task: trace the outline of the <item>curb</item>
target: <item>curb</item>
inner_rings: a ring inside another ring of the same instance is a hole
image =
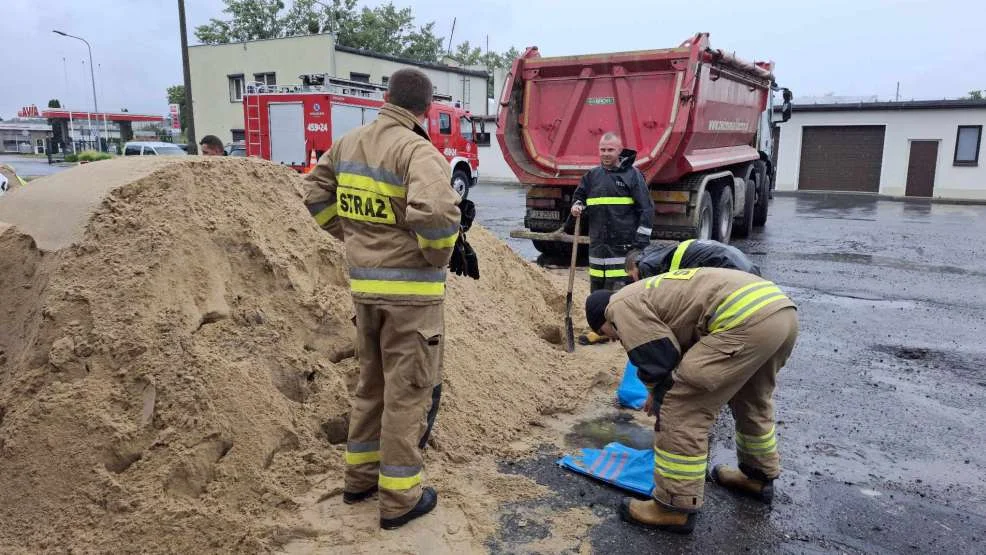
[[[813,198],[863,198],[917,204],[971,205],[976,206],[986,205],[986,199],[961,199],[939,198],[927,198],[905,197],[873,193],[817,191],[786,191],[774,190],[773,195],[779,197]]]

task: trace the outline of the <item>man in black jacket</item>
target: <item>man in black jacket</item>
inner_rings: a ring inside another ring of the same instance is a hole
[[[623,148],[621,139],[615,133],[606,133],[601,139],[599,145],[600,165],[585,174],[574,194],[571,212],[573,217],[584,213],[589,221],[582,228],[587,228],[590,241],[589,254],[590,287],[592,291],[602,289],[617,290],[627,282],[626,255],[631,249],[647,247],[651,238],[654,207],[647,184],[641,172],[633,166],[636,154],[633,150]],[[582,344],[596,343],[605,338],[593,333],[580,337]],[[569,219],[569,225],[575,220]]]
[[[741,251],[735,247],[711,240],[688,240],[675,245],[651,245],[642,251],[634,250],[628,253],[626,259],[626,271],[631,282],[684,268],[714,267],[734,269],[761,276],[760,268]]]

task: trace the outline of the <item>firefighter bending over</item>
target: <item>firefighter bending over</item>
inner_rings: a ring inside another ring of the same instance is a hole
[[[695,515],[702,506],[708,455],[708,432],[722,405],[728,402],[736,422],[736,445],[739,467],[715,466],[711,477],[725,487],[770,503],[773,496],[773,483],[780,473],[773,402],[776,375],[792,352],[799,331],[795,304],[773,283],[751,274],[730,269],[699,268],[679,270],[642,280],[615,293],[605,290],[593,292],[586,301],[587,320],[592,329],[622,342],[650,394],[645,408],[656,417],[654,444],[654,488],[651,501],[625,499],[620,508],[621,517],[632,524],[689,534],[695,526]]]

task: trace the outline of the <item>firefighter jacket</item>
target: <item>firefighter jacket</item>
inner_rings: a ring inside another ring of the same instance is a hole
[[[590,276],[597,278],[626,278],[625,255],[633,247],[642,248],[648,245],[652,234],[654,207],[647,184],[641,172],[633,166],[636,154],[634,150],[624,149],[621,153],[619,166],[614,169],[608,169],[601,166],[594,168],[585,174],[573,195],[573,200],[586,206],[582,219],[588,219],[587,226],[590,243]]]
[[[383,106],[376,120],[342,137],[321,158],[313,171],[306,176],[306,204],[320,226],[345,242],[353,301],[374,304],[433,304],[444,300],[446,268],[459,233],[459,197],[451,187],[449,164],[432,144],[426,132],[409,111],[388,103]]]
[[[684,268],[713,267],[734,269],[761,276],[760,268],[755,264],[741,251],[735,247],[711,240],[688,240],[672,246],[652,245],[641,252],[636,261],[641,279]]]
[[[715,268],[695,268],[678,270],[649,278],[625,287],[612,296],[606,310],[606,320],[613,323],[631,361],[638,369],[638,376],[659,402],[671,384],[671,374],[678,364],[684,352],[708,335],[725,333],[737,327],[753,325],[781,309],[796,306],[775,284],[751,274],[731,269]],[[737,342],[734,352],[750,347]]]

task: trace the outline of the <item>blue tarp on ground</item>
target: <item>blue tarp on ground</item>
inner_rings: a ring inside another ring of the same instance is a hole
[[[629,408],[640,409],[644,406],[648,393],[644,385],[637,376],[637,367],[628,361],[624,371],[624,374],[617,390],[617,399],[620,405]]]
[[[644,496],[649,496],[653,488],[654,457],[653,450],[636,450],[615,442],[607,445],[602,449],[580,449],[573,455],[566,455],[557,462],[562,467],[602,481],[624,490]]]

